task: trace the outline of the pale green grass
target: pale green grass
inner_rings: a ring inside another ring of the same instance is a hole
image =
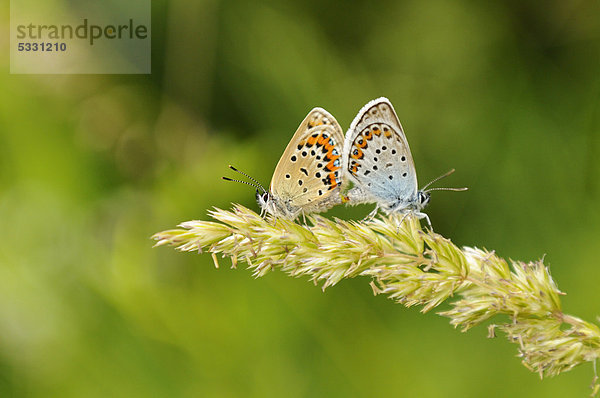
[[[237,205],[230,211],[217,209],[209,213],[216,221],[191,221],[180,224],[180,228],[157,233],[153,236],[158,246],[168,244],[182,251],[207,251],[212,254],[215,266],[219,266],[217,254],[230,258],[233,268],[240,261],[247,263],[254,276],[259,277],[277,268],[295,277],[306,275],[325,289],[345,278],[368,276],[375,294],[383,294],[406,306],[420,305],[425,313],[450,298],[450,309],[439,314],[449,318],[451,324],[465,331],[497,315],[508,315],[489,326],[489,338],[495,337],[497,329],[502,331],[510,341],[516,343],[523,365],[540,376],[555,376],[585,362],[595,362],[600,355],[600,329],[596,325],[564,313],[561,308],[560,291],[542,260],[528,263],[514,261],[510,264],[490,251],[468,247],[459,248],[449,240],[431,231],[423,231],[415,217],[406,217],[399,227],[400,218],[386,217],[363,222],[332,220],[319,216],[310,216],[311,227],[284,220],[264,219],[250,209]],[[592,385],[592,394],[596,395],[600,389],[600,383],[595,375]]]

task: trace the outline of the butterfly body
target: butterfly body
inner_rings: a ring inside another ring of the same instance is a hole
[[[380,207],[386,214],[412,212],[421,217],[427,217],[421,210],[429,203],[429,193],[418,190],[416,171],[410,149],[405,134],[390,101],[382,97],[369,102],[358,113],[346,134],[344,148],[343,161],[345,169],[345,177],[355,185],[348,191],[346,199],[349,204],[370,203],[377,203],[376,212]]]

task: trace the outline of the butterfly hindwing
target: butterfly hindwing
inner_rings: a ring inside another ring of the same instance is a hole
[[[302,122],[286,148],[276,167],[271,183],[270,190],[277,209],[281,213],[289,218],[294,218],[301,213],[307,214],[323,211],[341,202],[340,187],[342,179],[341,156],[341,147],[344,138],[342,130],[335,118],[322,108],[314,108]]]
[[[345,139],[343,160],[345,169],[345,175],[356,186],[347,193],[351,203],[376,203],[386,209],[402,207],[409,205],[416,200],[417,192],[417,179],[414,164],[408,143],[398,118],[390,102],[385,98],[379,98],[368,103],[358,113],[346,135]]]

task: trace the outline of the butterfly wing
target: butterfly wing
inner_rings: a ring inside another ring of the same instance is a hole
[[[343,131],[334,117],[323,108],[313,108],[302,122],[286,148],[275,169],[270,188],[274,200],[279,212],[293,219],[301,212],[305,214],[324,211],[337,204],[341,203],[340,188],[342,174],[341,163],[341,146],[344,140]]]
[[[418,188],[414,164],[409,146],[401,125],[390,101],[382,97],[369,102],[358,113],[346,134],[343,154],[344,176],[355,184],[355,188],[349,191],[348,196],[351,203],[376,203],[388,209],[399,209],[408,207],[416,200]]]

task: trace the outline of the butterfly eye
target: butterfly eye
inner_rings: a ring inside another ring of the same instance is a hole
[[[269,199],[269,193],[267,192],[261,193],[261,192],[257,190],[256,193],[256,199],[259,204],[264,203],[266,203]]]
[[[429,193],[420,191],[419,193],[418,191],[418,199],[421,206],[423,207],[427,205],[430,199],[430,197]]]

